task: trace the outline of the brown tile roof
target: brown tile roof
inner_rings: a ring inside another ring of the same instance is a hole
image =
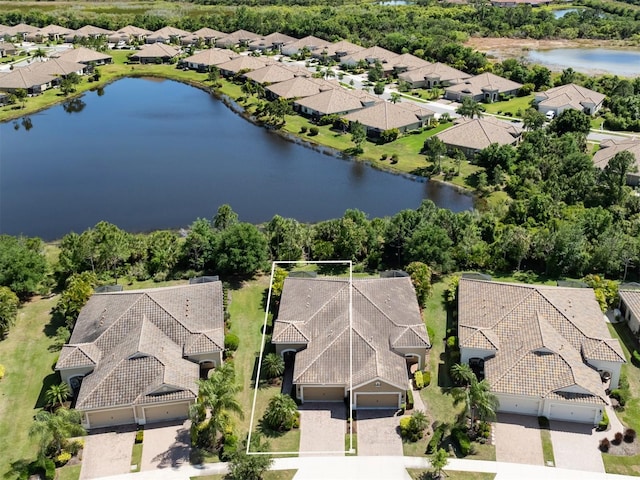
[[[152,31],[135,26],[131,25],[128,25],[124,27],[116,31],[118,32],[115,33],[121,33],[126,35],[139,36],[149,35],[153,33]]]
[[[618,341],[611,338],[606,328],[599,306],[591,289],[582,289],[513,284],[467,279],[461,279],[459,286],[459,340],[461,349],[474,348],[493,350],[495,355],[485,361],[485,375],[495,392],[542,397],[558,395],[568,398],[577,392],[582,401],[606,403],[606,395],[598,372],[588,364],[589,359],[623,363],[624,357]]]
[[[458,83],[465,79],[471,78],[471,75],[442,63],[438,62],[404,72],[398,75],[398,79],[413,82],[418,82],[428,78],[437,80],[438,82],[447,83]]]
[[[484,118],[466,119],[462,118],[457,120],[455,125],[435,135],[446,144],[452,147],[481,150],[494,143],[502,145],[511,144],[515,144],[521,133],[521,129],[508,122],[503,121],[490,117]]]
[[[114,33],[114,31],[101,28],[96,26],[90,25],[86,25],[82,27],[69,34],[69,35],[83,37],[104,35],[107,36]]]
[[[492,92],[496,91],[502,93],[520,89],[523,85],[488,72],[466,79],[460,83],[446,88],[446,92],[454,92],[469,96],[477,96],[482,94],[487,91]]]
[[[619,293],[621,299],[627,306],[636,317],[636,318],[640,319],[640,290],[620,290]]]
[[[84,47],[79,47],[64,51],[64,52],[57,54],[57,57],[64,60],[72,62],[82,63],[86,64],[92,62],[98,62],[112,59],[112,56]]]
[[[52,58],[46,61],[42,61],[34,62],[27,67],[23,67],[33,72],[52,75],[60,75],[64,76],[73,73],[81,74],[88,67],[85,65],[80,63],[68,61],[61,58]]]
[[[261,37],[257,34],[242,29],[234,32],[216,40],[216,45],[219,46],[228,48],[241,43],[248,42],[259,39]]]
[[[35,86],[39,86],[47,84],[51,82],[56,78],[52,75],[31,71],[25,68],[17,68],[12,71],[0,77],[0,89],[29,89]]]
[[[37,30],[37,34],[45,36],[52,35],[66,35],[73,32],[73,30],[55,24],[51,24],[47,26]]]
[[[573,84],[568,84],[546,90],[535,94],[538,105],[549,107],[568,107],[582,111],[587,104],[599,105],[605,100],[605,95],[589,89]]]
[[[335,88],[307,97],[298,100],[294,102],[297,105],[302,106],[315,111],[323,115],[328,115],[338,113],[355,111],[363,108],[367,104],[384,101],[364,92],[357,90],[357,94],[349,90],[342,88]]]
[[[429,348],[429,340],[416,299],[414,290],[409,278],[372,279],[358,279],[353,281],[352,298],[352,329],[349,324],[349,282],[343,278],[325,278],[309,279],[288,277],[285,281],[278,318],[275,323],[272,340],[275,344],[306,343],[308,348],[297,352],[294,370],[294,383],[305,384],[349,384],[349,363],[352,354],[353,362],[353,384],[357,385],[378,378],[403,389],[406,383],[406,364],[403,356],[392,349],[406,347]]]
[[[339,83],[316,78],[296,77],[296,78],[268,86],[266,89],[278,97],[290,99],[308,97],[330,89],[341,88]]]
[[[159,38],[184,37],[190,35],[190,32],[170,26],[166,26],[148,35],[148,38],[151,39]]]
[[[306,77],[310,77],[311,73],[306,69],[294,66],[290,67],[277,63],[276,63],[244,74],[244,77],[261,84],[271,84],[286,81],[301,76]]]
[[[243,55],[234,58],[230,61],[219,64],[218,67],[223,70],[233,73],[239,72],[242,70],[257,70],[275,62],[272,59],[267,57],[256,57]]]
[[[417,110],[413,107],[408,107],[403,103],[394,104],[389,102],[381,102],[373,106],[348,114],[344,118],[351,122],[357,121],[368,127],[382,131],[394,128],[401,128],[409,126],[418,122],[425,117],[433,116],[435,114],[426,108],[420,108]]]
[[[213,48],[201,51],[182,60],[186,62],[204,65],[208,66],[217,65],[227,62],[239,56],[239,55],[231,50],[227,49]]]
[[[226,33],[222,32],[206,27],[200,29],[193,32],[193,34],[199,37],[205,39],[216,39],[221,38],[227,35]]]
[[[616,139],[612,138],[601,141],[600,148],[594,155],[593,158],[594,165],[600,169],[604,169],[611,159],[618,153],[624,151],[629,151],[635,156],[635,165],[640,171],[640,140],[627,138],[621,139]]]
[[[283,34],[279,32],[275,32],[260,38],[254,40],[249,43],[249,47],[251,48],[268,49],[274,46],[280,46],[292,43],[299,39]]]
[[[9,28],[6,33],[9,35],[27,34],[31,34],[37,32],[40,28],[22,23],[18,24]]]
[[[407,69],[411,70],[426,67],[432,65],[430,62],[408,53],[405,53],[393,58],[389,63],[393,68],[400,68]]]
[[[331,58],[337,55],[341,57],[351,55],[358,52],[365,50],[365,47],[360,46],[345,40],[334,43],[328,44],[328,46],[321,51]]]
[[[145,45],[138,51],[133,54],[131,58],[162,58],[166,57],[173,58],[179,54],[179,50],[169,45],[162,43],[154,43]]]
[[[332,44],[327,41],[314,36],[308,36],[291,43],[287,45],[282,48],[282,52],[287,55],[291,55],[296,54],[302,49],[307,48],[311,51],[315,51],[320,49],[327,48]]]
[[[81,312],[68,345],[64,345],[56,369],[66,369],[96,365],[93,372],[84,378],[77,403],[79,409],[90,409],[157,402],[168,399],[194,398],[197,393],[196,383],[199,373],[198,365],[182,358],[189,355],[219,352],[224,348],[224,321],[222,307],[222,289],[220,281],[201,284],[134,291],[94,294]]]
[[[373,63],[378,60],[381,63],[389,63],[399,56],[399,55],[391,51],[377,46],[357,51],[340,59],[341,63],[357,64],[360,60],[365,60],[369,63]]]

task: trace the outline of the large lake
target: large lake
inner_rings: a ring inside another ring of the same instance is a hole
[[[130,231],[185,227],[198,217],[212,218],[220,204],[229,203],[243,221],[255,223],[267,221],[276,214],[308,222],[339,217],[349,208],[358,208],[372,217],[392,215],[403,209],[416,208],[423,199],[432,199],[437,205],[456,211],[472,209],[473,199],[446,185],[433,182],[421,182],[377,170],[362,163],[344,160],[286,141],[276,134],[250,123],[204,91],[174,81],[127,78],[113,83],[100,92],[89,92],[73,105],[59,105],[19,121],[0,124],[0,233],[39,236],[47,240],[56,239],[71,231],[79,232],[104,219]]]
[[[532,50],[528,52],[527,59],[531,62],[546,65],[556,70],[561,70],[570,66],[577,71],[588,73],[608,73],[623,76],[640,76],[640,50],[631,50],[596,48],[561,48],[546,50]]]

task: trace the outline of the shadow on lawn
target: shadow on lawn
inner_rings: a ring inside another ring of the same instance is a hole
[[[54,372],[46,376],[43,380],[41,390],[34,406],[35,409],[41,408],[45,408],[47,403],[45,398],[47,390],[53,385],[61,384],[61,379],[58,372]]]

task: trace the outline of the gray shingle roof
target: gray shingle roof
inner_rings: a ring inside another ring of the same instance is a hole
[[[349,325],[349,282],[343,278],[289,278],[285,280],[278,319],[275,323],[272,341],[276,344],[300,343],[307,344],[307,348],[297,353],[294,371],[294,383],[305,384],[349,384],[349,360],[351,354],[353,359],[353,384],[357,385],[378,378],[402,388],[406,382],[406,365],[403,355],[395,352],[392,348],[413,347],[427,349],[430,345],[411,281],[408,277],[381,279],[358,279],[353,281],[352,298],[352,330]]]

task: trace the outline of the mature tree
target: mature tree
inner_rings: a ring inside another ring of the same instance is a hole
[[[266,226],[265,231],[269,246],[270,256],[274,260],[296,261],[302,258],[307,235],[306,228],[296,220],[291,218],[284,218],[276,214]]]
[[[76,91],[76,87],[80,82],[81,78],[77,73],[73,72],[63,78],[60,84],[60,89],[63,95],[67,96],[71,93],[73,93]]]
[[[507,144],[501,145],[497,143],[493,143],[486,148],[480,151],[476,156],[476,163],[485,168],[489,179],[494,178],[495,172],[499,169],[504,172],[509,173],[513,171],[514,162],[516,157],[516,151],[514,147]]]
[[[65,280],[69,275],[87,270],[95,270],[94,257],[95,259],[94,248],[93,229],[87,229],[80,235],[74,232],[65,235],[62,239],[59,246],[60,252],[58,262],[57,270],[61,277],[61,280]]]
[[[535,65],[531,68],[529,76],[528,82],[533,83],[537,92],[543,87],[548,86],[548,87],[552,86],[551,79],[551,71],[547,68],[543,66],[539,65]]]
[[[4,286],[0,288],[0,338],[6,334],[11,326],[15,324],[19,305],[20,304],[19,299],[15,293],[9,288]]]
[[[433,135],[426,139],[423,145],[422,152],[426,155],[428,160],[432,162],[435,167],[435,173],[438,173],[442,170],[441,165],[441,160],[442,156],[446,154],[447,150],[446,144],[436,136]]]
[[[267,378],[273,378],[281,376],[284,372],[285,366],[282,356],[275,353],[269,353],[263,358],[262,367],[264,371]]]
[[[462,101],[460,106],[456,109],[456,113],[464,117],[473,119],[475,117],[480,118],[483,116],[484,108],[482,105],[471,97],[464,97]]]
[[[440,448],[435,451],[430,458],[431,467],[433,472],[433,479],[440,479],[442,476],[444,468],[448,465],[448,452],[444,449]]]
[[[391,92],[390,97],[390,99],[391,103],[395,104],[401,102],[402,96],[397,92]]]
[[[385,87],[385,83],[380,81],[378,82],[376,82],[374,86],[374,93],[377,95],[381,95],[384,93]]]
[[[247,223],[237,223],[227,228],[219,234],[216,250],[215,264],[220,273],[227,274],[245,276],[252,276],[264,267],[268,258],[268,248],[266,238],[254,225]]]
[[[564,69],[559,77],[556,82],[556,85],[565,85],[570,84],[575,82],[577,78],[576,72],[571,67],[567,67],[569,68]]]
[[[280,97],[275,100],[271,101],[267,106],[267,112],[272,116],[280,120],[281,124],[284,124],[286,115],[290,115],[293,114],[293,109],[289,101],[282,97]]]
[[[545,114],[533,108],[528,108],[522,115],[523,124],[525,128],[530,131],[537,130],[541,129],[544,125],[546,118]]]
[[[575,132],[587,135],[591,127],[590,117],[583,112],[573,109],[566,109],[551,122],[549,129],[559,135],[563,135],[570,132]]]
[[[430,268],[425,264],[421,262],[412,262],[407,266],[406,271],[410,275],[420,307],[424,307],[428,298],[431,294],[432,288],[431,279],[432,273]]]
[[[22,103],[22,108],[25,108],[26,104],[26,101],[28,97],[28,93],[26,89],[18,88],[20,89],[16,89],[13,93],[15,95],[16,99]]]
[[[369,82],[375,83],[380,81],[384,77],[384,73],[383,68],[380,62],[376,61],[374,65],[370,67],[367,74],[367,78]]]
[[[484,421],[495,419],[496,413],[499,406],[498,398],[491,392],[491,388],[489,384],[486,380],[479,381],[471,369],[461,365],[454,365],[451,370],[451,373],[454,378],[458,378],[462,386],[451,389],[455,404],[463,403],[465,407],[465,412],[470,415],[472,428],[475,428],[477,419]]]
[[[151,276],[159,273],[168,274],[177,264],[180,257],[180,246],[177,234],[171,231],[163,230],[165,231],[156,231],[147,237],[148,251],[149,258],[148,261],[148,269]]]
[[[277,431],[290,430],[293,426],[296,416],[297,406],[294,400],[288,395],[280,393],[271,398],[262,419],[264,423],[269,429]]]
[[[362,211],[355,209],[349,209],[337,223],[338,228],[336,234],[333,239],[334,245],[334,251],[339,259],[358,261],[366,260],[373,247],[373,233],[370,223]]]
[[[213,219],[213,226],[215,230],[220,231],[225,230],[230,227],[238,223],[238,217],[237,213],[232,210],[231,206],[227,204],[222,204],[217,210],[216,214]]]
[[[116,283],[119,274],[118,270],[130,256],[132,252],[131,247],[131,236],[125,231],[115,225],[108,222],[102,221],[97,224],[94,228],[94,242],[96,269],[99,272],[109,273],[116,278]]]
[[[351,141],[355,144],[354,153],[359,154],[363,152],[362,146],[365,142],[367,133],[364,125],[357,121],[350,124]]]
[[[63,405],[65,400],[67,400],[71,395],[71,390],[69,386],[65,381],[60,383],[51,385],[45,393],[45,397],[46,405],[53,409],[59,405]]]
[[[627,175],[638,170],[635,164],[636,160],[634,154],[629,151],[622,151],[617,153],[609,161],[603,170],[601,176],[605,198],[604,199],[604,204],[620,204],[625,196],[627,180]]]
[[[38,287],[44,279],[47,269],[47,263],[42,251],[42,242],[38,239],[31,239],[24,237],[15,237],[7,235],[0,235],[0,286],[7,286],[20,298],[25,298],[38,291]]]
[[[214,83],[212,84],[217,84],[220,78],[220,73],[219,69],[215,66],[210,66],[208,70],[207,77],[208,81]]]
[[[522,262],[529,252],[532,240],[529,231],[525,228],[518,225],[513,225],[509,224],[504,227],[500,233],[499,239],[495,243],[496,248],[501,256],[504,263],[503,266],[507,268],[515,263],[516,270],[520,270]]]
[[[207,265],[212,265],[215,255],[216,235],[210,222],[206,219],[198,218],[191,225],[183,245],[183,255],[187,260],[190,267],[199,270],[203,270]]]
[[[233,455],[229,463],[229,474],[232,480],[261,480],[266,472],[270,469],[273,464],[273,458],[269,455],[262,454],[260,455],[253,455],[247,454],[246,442],[243,447],[238,449]],[[251,439],[250,452],[264,452],[269,449],[268,442],[263,441],[259,432],[253,432]]]
[[[29,430],[29,434],[39,438],[40,454],[43,457],[50,448],[55,452],[55,455],[59,454],[65,441],[72,436],[77,436],[87,434],[81,424],[82,415],[79,411],[62,407],[58,409],[53,413],[45,410],[40,411],[35,415],[35,419]]]
[[[446,230],[437,225],[433,224],[423,223],[415,230],[406,245],[407,255],[407,260],[412,261],[418,261],[426,263],[436,272],[449,272],[454,266],[452,261],[450,249],[453,243],[447,234]]]
[[[64,319],[69,330],[72,330],[80,312],[93,293],[98,283],[96,275],[92,272],[87,271],[78,274],[74,274],[69,277],[66,282],[65,288],[60,297],[53,310],[54,314],[58,315]]]

